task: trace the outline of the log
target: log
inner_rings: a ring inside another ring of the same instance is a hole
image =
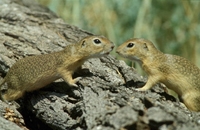
[[[92,130],[100,129],[107,130],[114,130],[118,129],[131,130],[163,130],[167,129],[182,130],[187,130],[189,129],[198,130],[200,126],[200,113],[190,111],[180,102],[173,97],[167,94],[161,85],[157,85],[152,89],[145,92],[139,92],[135,91],[135,87],[140,87],[144,85],[146,80],[139,75],[134,68],[127,66],[124,61],[120,61],[110,55],[100,58],[93,58],[84,63],[81,70],[78,70],[73,77],[83,77],[78,83],[79,88],[69,87],[64,81],[59,80],[52,83],[44,88],[27,94],[22,98],[12,103],[12,105],[0,101],[0,121],[1,119],[0,128],[30,129],[32,130],[39,129],[66,130],[66,129],[85,130],[85,129]],[[45,54],[63,49],[66,45],[75,43],[84,37],[89,35],[93,35],[91,32],[85,31],[75,26],[66,23],[45,7],[40,5],[35,2],[27,0],[0,0],[0,68],[1,80],[12,65],[19,59],[27,56]]]

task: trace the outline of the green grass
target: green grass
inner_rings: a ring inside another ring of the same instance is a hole
[[[199,66],[200,66],[200,58],[198,58],[200,51],[200,23],[199,25],[200,17],[199,13],[200,11],[200,0],[133,0],[68,0],[37,0],[42,4],[48,7],[53,11],[59,16],[63,18],[67,23],[78,26],[78,27],[96,34],[104,35],[114,42],[117,46],[121,44],[128,39],[134,37],[139,37],[146,38],[154,42],[154,43],[162,52],[174,54],[182,56],[188,59]],[[112,55],[116,55],[118,57],[114,52]]]

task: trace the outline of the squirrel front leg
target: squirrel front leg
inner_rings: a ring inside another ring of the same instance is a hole
[[[151,89],[155,84],[159,82],[160,78],[159,76],[149,76],[146,84],[144,84],[146,85],[141,88],[135,89],[138,91],[145,91]]]
[[[74,79],[72,77],[73,72],[67,70],[60,68],[62,69],[58,69],[58,72],[62,79],[66,81],[65,82],[70,86],[77,87],[79,86],[75,83],[81,79],[81,77],[78,77]]]

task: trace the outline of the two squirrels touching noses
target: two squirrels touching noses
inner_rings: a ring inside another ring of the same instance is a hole
[[[53,53],[34,56],[30,56],[19,60],[10,68],[7,74],[0,84],[1,87],[5,83],[7,83],[7,90],[4,92],[0,92],[1,99],[6,102],[9,101],[16,100],[23,96],[26,92],[30,92],[41,88],[60,78],[64,79],[66,83],[70,86],[79,86],[75,83],[81,79],[80,77],[73,79],[72,76],[75,71],[87,60],[91,58],[101,57],[109,54],[114,48],[114,44],[110,40],[103,36],[91,35],[93,36],[88,36],[76,43],[67,45],[63,50]],[[152,88],[155,84],[159,83],[163,83],[170,89],[176,92],[180,96],[187,108],[193,111],[200,111],[200,83],[198,79],[200,79],[200,69],[186,59],[182,57],[174,55],[169,54],[165,54],[158,50],[151,41],[145,39],[137,38],[132,39],[128,40],[122,44],[116,49],[116,53],[117,53],[121,56],[138,62],[141,66],[148,76],[147,82],[142,88],[134,89],[137,91],[145,91]]]

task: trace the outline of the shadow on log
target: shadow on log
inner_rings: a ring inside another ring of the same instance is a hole
[[[107,56],[102,58],[97,58],[91,59],[84,63],[81,70],[77,71],[73,77],[83,77],[78,83],[78,88],[69,87],[66,83],[61,80],[55,82],[40,90],[29,93],[12,105],[9,105],[0,101],[1,120],[0,127],[6,129],[45,129],[64,130],[68,129],[85,130],[85,129],[92,130],[114,130],[118,129],[125,130],[164,130],[168,129],[181,130],[190,130],[188,129],[198,130],[200,126],[200,113],[191,112],[182,104],[166,93],[162,87],[157,85],[152,89],[146,92],[138,92],[133,89],[139,87],[145,84],[145,80],[140,77],[134,69],[126,65],[123,61],[119,61],[111,56]],[[0,64],[1,79],[3,78],[10,67],[19,59],[28,56],[48,53],[60,50],[68,44],[72,44],[78,41],[84,37],[92,34],[92,33],[82,30],[72,25],[67,24],[46,8],[39,5],[28,0],[0,0],[0,7]]]

